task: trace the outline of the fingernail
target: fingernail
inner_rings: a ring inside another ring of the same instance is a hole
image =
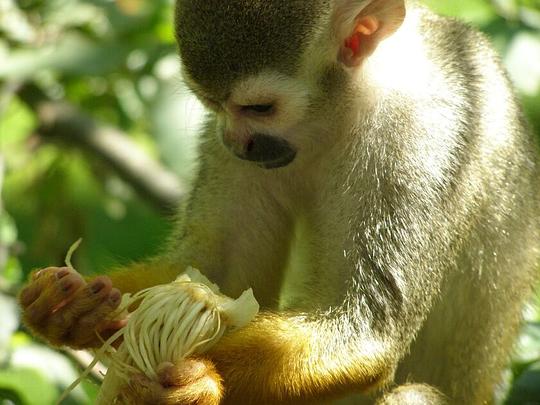
[[[116,291],[110,294],[109,300],[112,304],[116,304],[120,301],[121,297],[121,296],[120,292]]]
[[[100,280],[93,282],[90,287],[90,288],[93,293],[97,293],[102,290],[105,286],[104,282]]]
[[[56,273],[56,278],[59,279],[63,278],[64,277],[70,273],[71,272],[67,269],[62,269]]]
[[[72,289],[74,285],[72,281],[70,280],[63,280],[60,284],[63,291],[66,292],[67,292]]]

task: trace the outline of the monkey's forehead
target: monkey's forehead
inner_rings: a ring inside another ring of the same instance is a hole
[[[177,0],[175,28],[180,53],[184,67],[192,80],[217,99],[225,99],[234,81],[249,74],[254,74],[264,69],[275,69],[283,73],[293,73],[297,68],[302,54],[317,29],[318,21],[329,12],[331,0]]]

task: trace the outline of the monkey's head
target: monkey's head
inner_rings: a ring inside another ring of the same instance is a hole
[[[263,168],[277,168],[286,166],[295,160],[297,153],[313,149],[307,145],[321,141],[313,138],[313,133],[322,133],[321,128],[331,130],[333,118],[339,113],[353,77],[365,58],[372,53],[379,41],[400,25],[404,15],[404,0],[176,0],[176,34],[186,83],[205,105],[216,114],[223,143],[239,158],[254,162]]]

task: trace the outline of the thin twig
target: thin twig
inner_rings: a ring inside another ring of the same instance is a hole
[[[91,353],[87,351],[75,350],[68,348],[62,350],[72,359],[84,370],[87,368],[94,359],[94,357]],[[89,373],[97,382],[102,382],[107,371],[107,367],[102,363],[98,362]]]

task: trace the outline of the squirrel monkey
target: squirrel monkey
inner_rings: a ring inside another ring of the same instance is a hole
[[[133,403],[164,404],[313,404],[317,403],[444,404],[482,404],[491,401],[519,327],[522,307],[532,289],[540,255],[540,169],[537,149],[497,56],[483,35],[456,21],[441,17],[404,0],[177,0],[175,25],[185,81],[208,109],[208,118],[200,140],[198,176],[184,205],[167,255],[87,281],[67,268],[50,268],[37,272],[19,297],[27,326],[53,344],[81,348],[99,345],[95,330],[106,335],[122,325],[102,320],[118,305],[121,293],[168,282],[190,265],[200,269],[232,297],[251,286],[264,312],[246,328],[228,335],[206,355],[181,364],[163,366],[159,384],[137,377],[126,395]]]

